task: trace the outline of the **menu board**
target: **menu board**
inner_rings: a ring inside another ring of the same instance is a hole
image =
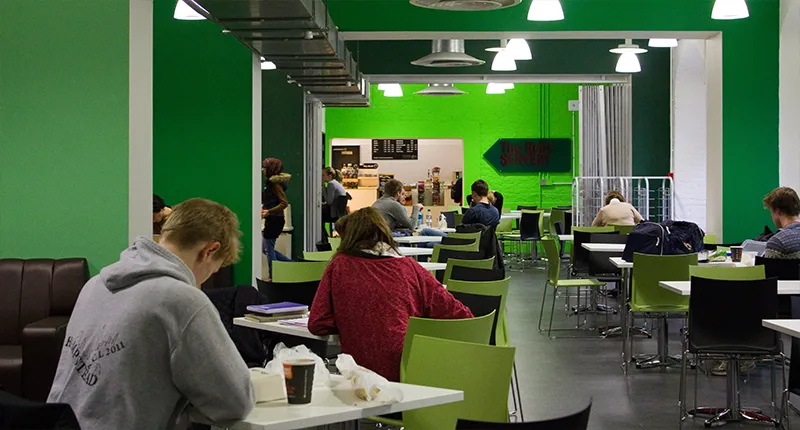
[[[372,160],[418,160],[418,139],[372,139]]]

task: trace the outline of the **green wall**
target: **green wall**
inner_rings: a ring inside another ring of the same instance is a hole
[[[304,246],[302,233],[304,220],[304,178],[303,174],[304,154],[304,97],[302,89],[295,84],[288,84],[286,75],[278,71],[263,71],[262,76],[262,152],[263,158],[273,157],[283,160],[284,171],[292,175],[292,180],[287,190],[287,197],[292,208],[292,224],[297,234],[292,234],[292,250],[295,259],[301,257]]]
[[[211,199],[227,206],[238,215],[242,231],[243,254],[234,269],[236,282],[250,284],[252,275],[252,190],[252,53],[235,38],[222,34],[220,27],[210,21],[179,21],[172,18],[175,5],[174,0],[154,0],[153,141],[153,171],[154,192],[164,198],[168,204],[176,204],[193,196]]]
[[[750,15],[748,19],[726,21],[712,20],[710,16],[714,0],[561,0],[566,20],[553,22],[531,22],[526,19],[528,1],[516,7],[481,13],[458,13],[418,8],[404,1],[362,0],[331,0],[328,5],[331,16],[342,31],[374,31],[393,32],[432,31],[485,32],[512,31],[558,31],[569,32],[592,31],[722,31],[723,41],[723,184],[737,184],[723,187],[724,242],[734,242],[751,237],[770,221],[769,214],[762,209],[761,198],[778,184],[778,82],[780,11],[780,0],[752,0],[748,2]],[[415,59],[398,57],[397,65]],[[745,171],[748,181],[739,180]],[[757,156],[753,148],[756,144],[758,149]],[[582,61],[577,55],[573,61]]]
[[[666,176],[670,169],[670,49],[652,49],[647,53],[639,56],[643,72],[632,74],[633,158],[633,174],[640,176]],[[491,63],[495,55],[484,50],[489,47],[497,46],[499,41],[468,40],[466,44],[466,52],[487,62],[482,66],[462,68],[425,68],[412,65],[404,59],[417,59],[431,52],[430,41],[372,41],[350,42],[349,48],[358,54],[359,64],[364,73],[375,75],[388,74],[463,74],[500,75],[504,73],[491,71]],[[532,74],[543,75],[616,74],[615,69],[618,56],[607,52],[619,42],[606,40],[537,40],[529,42],[534,60],[517,62],[518,70],[510,73],[528,75]],[[642,46],[647,46],[647,40],[636,40]]]
[[[486,85],[457,85],[469,94],[457,97],[432,97],[414,96],[413,92],[423,89],[425,85],[403,85],[404,98],[385,98],[375,85],[371,86],[372,107],[368,109],[340,108],[326,108],[326,133],[328,138],[388,138],[407,137],[430,138],[464,138],[464,164],[465,190],[476,179],[485,179],[492,188],[503,193],[505,207],[515,207],[519,204],[546,207],[571,204],[571,185],[552,185],[540,186],[540,179],[544,178],[551,182],[572,182],[572,172],[544,174],[500,174],[483,158],[483,154],[500,138],[527,138],[538,137],[571,138],[573,113],[568,111],[568,100],[578,100],[578,86],[573,84],[517,84],[515,89],[500,95],[485,95]]]
[[[115,261],[128,242],[128,3],[102,0],[85,0],[74,2],[3,0],[0,4],[0,257],[37,258],[86,257],[93,273]]]

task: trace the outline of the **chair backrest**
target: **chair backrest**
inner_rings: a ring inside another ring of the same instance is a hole
[[[634,253],[634,269],[632,275],[632,285],[631,306],[636,308],[657,307],[666,307],[670,306],[688,308],[690,298],[677,294],[659,286],[659,281],[690,281],[690,266],[696,265],[698,260],[697,254],[672,255],[653,255]]]
[[[790,363],[787,388],[789,392],[800,396],[800,360],[795,359],[790,361]],[[800,297],[796,296],[791,296],[791,319],[800,319]],[[800,357],[800,339],[792,336],[791,347],[791,357]]]
[[[498,226],[496,228],[496,232],[499,233],[505,233],[512,232],[513,230],[514,223],[514,219],[509,218],[507,219],[501,219],[499,222]]]
[[[598,233],[610,233],[615,232],[614,227],[610,226],[602,227],[586,227],[572,226],[572,234],[575,234],[575,232]]]
[[[317,242],[315,245],[318,252],[332,251],[332,245],[328,242]]]
[[[510,281],[510,277],[495,281],[486,281],[482,282],[449,280],[448,291],[455,295],[456,293],[495,297],[500,296],[501,298],[490,343],[501,346],[507,346],[509,341],[507,331],[508,325],[506,319],[506,305]],[[469,307],[468,303],[462,302],[465,306]],[[473,310],[473,315],[476,315]]]
[[[715,234],[706,234],[703,239],[704,244],[716,244],[717,242],[717,235]]]
[[[412,317],[409,319],[404,340],[400,372],[402,381],[407,369],[408,359],[415,341],[415,337],[422,336],[488,345],[491,337],[491,332],[495,316],[494,312],[480,317],[463,319],[433,319]]]
[[[456,213],[454,216],[455,220],[454,222],[454,226],[462,225],[463,213]]]
[[[319,285],[319,281],[299,282],[292,282],[288,283],[280,282],[267,282],[260,279],[256,279],[259,292],[266,296],[267,303],[292,302],[311,306]]]
[[[522,240],[539,240],[541,237],[541,218],[544,211],[523,210],[520,220],[520,236]]]
[[[486,269],[461,266],[454,266],[450,276],[450,280],[479,282],[484,281],[498,281],[506,278],[504,269]]]
[[[691,281],[691,292],[689,310],[689,351],[694,352],[743,353],[778,353],[780,349],[778,333],[762,326],[762,319],[776,319],[778,312],[777,278],[754,280],[725,280],[701,278],[692,276]]]
[[[534,206],[518,205],[517,207],[517,211],[530,210],[534,211],[538,209],[538,206]]]
[[[465,420],[459,420],[456,427],[457,430],[587,430],[591,407],[591,401],[588,406],[581,410],[573,414],[558,418],[539,421],[535,421],[508,423],[503,423],[485,422]]]
[[[436,262],[446,263],[447,259],[452,257],[464,259],[480,259],[480,253],[475,250],[473,245],[452,245],[436,244],[433,249],[431,261]]]
[[[447,237],[451,239],[457,239],[470,240],[469,245],[473,246],[472,247],[471,251],[479,251],[480,247],[481,235],[481,231],[466,233],[456,232],[448,233]]]
[[[704,265],[690,266],[690,276],[701,278],[721,280],[756,280],[765,279],[765,266],[759,266],[737,267],[726,266]]]
[[[624,235],[627,235],[631,233],[635,226],[633,225],[610,225],[615,229],[613,230],[617,232]]]
[[[304,251],[303,258],[304,260],[309,261],[321,262],[322,261],[330,261],[333,257],[336,251],[331,250],[329,251],[319,251],[315,252],[309,251]]]
[[[558,222],[562,223],[563,227],[564,219],[564,215],[565,209],[554,208],[550,210],[549,224],[551,232],[555,232],[555,224]]]
[[[500,311],[503,296],[493,296],[482,294],[478,294],[464,293],[456,291],[450,291],[451,295],[459,301],[470,310],[475,317],[485,316],[491,314],[493,315],[493,321],[490,336],[489,345],[496,345],[497,339],[498,315]]]
[[[445,218],[448,227],[453,228],[457,225],[455,221],[455,216],[457,213],[457,211],[452,211],[448,210],[448,211],[441,212],[441,213]]]
[[[416,336],[409,358],[405,382],[409,383],[463,391],[465,401],[444,405],[403,412],[403,425],[407,430],[454,429],[458,419],[497,422],[504,422],[508,420],[508,397],[515,352],[515,348],[483,345],[475,343],[459,342],[422,336]]]
[[[444,273],[442,282],[446,285],[451,278],[452,271],[454,267],[459,266],[481,269],[493,269],[495,258],[493,255],[491,258],[485,259],[475,259],[477,260],[468,259],[464,260],[456,258],[448,258],[446,262],[447,266]]]
[[[273,271],[272,280],[275,282],[282,282],[289,283],[315,281],[320,281],[329,261],[309,262],[289,262],[273,261]]]
[[[566,210],[564,214],[564,231],[567,232],[572,232],[573,226],[573,222],[572,211],[570,210]]]
[[[764,266],[766,277],[774,277],[780,280],[800,280],[800,260],[794,259],[780,259],[768,258],[757,256],[755,260],[755,265],[759,265]]]
[[[327,239],[331,246],[331,249],[334,251],[338,250],[339,247],[341,243],[341,238],[339,237],[331,237]]]
[[[559,255],[558,247],[555,240],[551,237],[547,237],[540,240],[545,251],[545,255],[547,259],[548,272],[547,279],[554,285],[556,284],[559,278],[560,268],[560,263],[561,263]]]
[[[442,237],[441,244],[444,245],[455,245],[459,246],[470,245],[474,245],[475,241],[472,239],[466,239],[447,237]]]

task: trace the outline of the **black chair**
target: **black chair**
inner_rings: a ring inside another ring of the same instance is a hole
[[[434,262],[443,263],[447,263],[448,259],[452,258],[456,259],[465,260],[476,260],[481,259],[481,255],[479,252],[461,251],[452,250],[446,249],[439,249],[438,260]],[[436,278],[440,282],[444,281],[445,270],[439,270],[434,273]]]
[[[201,285],[201,289],[205,291],[223,288],[228,288],[234,286],[234,265],[230,265],[221,268],[215,273],[205,282]]]
[[[456,211],[444,211],[446,212],[441,212],[441,213],[445,218],[448,227],[451,228],[455,228],[456,225],[455,220]]]
[[[0,389],[0,429],[59,430],[80,430],[80,426],[70,404],[41,403],[30,401],[13,395]]]
[[[450,280],[456,280],[477,282],[494,281],[499,281],[506,278],[505,271],[504,269],[483,269],[460,266],[454,266],[451,275]]]
[[[679,402],[682,422],[685,416],[709,416],[704,425],[709,427],[725,421],[733,415],[738,419],[771,424],[777,427],[781,424],[777,419],[742,408],[738,403],[739,359],[772,358],[773,367],[771,375],[774,387],[774,359],[782,359],[781,345],[778,333],[762,326],[762,319],[776,319],[778,307],[777,278],[770,278],[762,280],[740,281],[717,280],[692,277],[688,322],[688,336],[682,362]],[[697,358],[720,358],[728,360],[727,372],[734,372],[728,376],[734,386],[729,386],[729,395],[737,404],[718,408],[697,408],[687,412],[685,404],[685,382],[690,352]],[[776,405],[773,390],[772,401]]]
[[[328,242],[319,242],[315,244],[317,252],[318,251],[331,251],[332,249],[332,245]]]
[[[591,252],[582,247],[583,243],[624,243],[627,238],[623,236],[622,242],[619,242],[619,236],[618,232],[600,233],[595,233],[580,231],[573,231],[574,238],[573,243],[573,258],[572,271],[573,275],[583,274],[585,275],[589,273],[590,258]],[[610,238],[614,236],[617,238]]]
[[[311,306],[319,285],[319,281],[304,282],[296,283],[286,283],[268,282],[257,278],[258,291],[267,297],[267,303],[277,303],[286,301]]]
[[[574,414],[558,418],[533,422],[507,423],[494,423],[473,421],[458,419],[456,430],[587,430],[591,407],[591,401],[586,408]]]
[[[553,225],[554,229],[554,233],[557,237],[564,234],[564,232],[563,225],[561,221],[556,221]],[[559,240],[559,255],[563,260],[563,258],[565,243],[564,241]]]
[[[493,324],[490,339],[490,345],[496,345],[496,331],[501,304],[502,296],[483,295],[459,292],[452,291],[451,294],[472,312],[475,317],[480,317],[495,312]]]
[[[471,239],[459,238],[443,237],[441,243],[443,245],[469,245],[474,244],[475,241]]]
[[[789,369],[787,389],[784,394],[786,397],[784,403],[784,405],[788,404],[796,413],[800,414],[800,410],[791,403],[789,398],[789,394],[800,395],[800,340],[792,336],[791,345],[791,356],[792,358],[789,365]],[[800,297],[795,296],[791,298],[791,318],[796,319],[800,319]]]
[[[568,211],[564,213],[564,231],[567,232],[571,232],[572,230],[573,223],[572,212]]]
[[[774,277],[780,280],[800,280],[800,260],[792,259],[776,259],[757,256],[755,260],[755,264],[764,266],[766,277],[770,278]],[[779,318],[788,318],[792,313],[791,299],[795,296],[785,295],[779,295],[778,299],[779,313]]]
[[[522,250],[524,242],[529,242],[531,246],[531,254],[532,260],[536,260],[536,242],[541,241],[541,232],[539,226],[539,219],[542,213],[538,212],[529,213],[523,212],[519,221],[519,234],[506,234],[503,239],[513,242],[518,242],[519,248],[518,257],[518,261],[521,270],[524,270],[524,259]]]
[[[527,210],[537,210],[538,208],[538,206],[532,206],[518,205],[517,208],[518,211]]]

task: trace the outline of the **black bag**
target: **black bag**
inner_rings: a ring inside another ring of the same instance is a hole
[[[761,235],[757,236],[754,240],[756,241],[765,242],[769,241],[770,238],[776,234],[776,232],[772,232],[770,228],[769,227],[765,225],[764,227],[764,231]]]
[[[696,224],[684,221],[666,221],[660,224],[645,221],[635,227],[629,236],[622,257],[625,261],[632,262],[634,253],[657,255],[673,255],[695,253],[703,250],[703,232]]]

